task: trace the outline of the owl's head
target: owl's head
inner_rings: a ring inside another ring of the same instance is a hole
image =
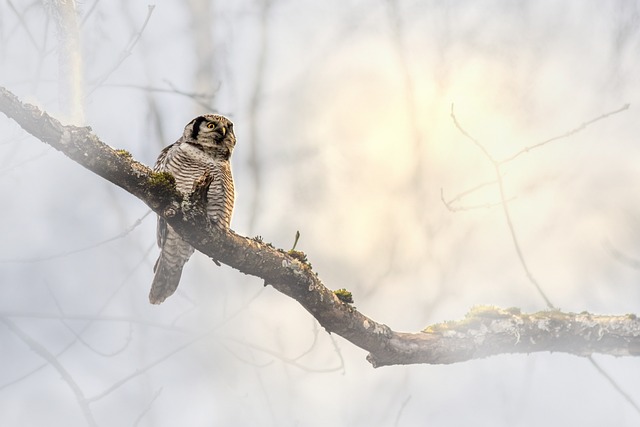
[[[184,131],[184,138],[186,142],[201,147],[204,152],[214,157],[228,160],[230,157],[236,142],[236,138],[233,129],[233,123],[224,116],[215,114],[208,114],[197,117],[187,124]]]

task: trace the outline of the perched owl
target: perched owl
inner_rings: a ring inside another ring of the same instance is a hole
[[[209,114],[197,117],[185,126],[183,135],[178,141],[162,150],[154,167],[155,172],[170,172],[175,178],[177,190],[186,196],[194,191],[194,183],[208,171],[212,178],[206,201],[207,213],[211,221],[219,227],[225,229],[229,229],[234,203],[234,186],[230,164],[230,158],[236,141],[232,122],[222,115]],[[157,241],[161,251],[154,267],[155,274],[149,296],[151,304],[159,304],[175,292],[178,286],[183,267],[193,253],[195,249],[182,239],[163,218],[159,217],[157,227]]]

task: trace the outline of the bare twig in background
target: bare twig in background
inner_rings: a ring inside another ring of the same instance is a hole
[[[495,207],[500,205],[503,203],[501,201],[495,202],[489,202],[481,204],[473,205],[458,206],[454,206],[454,202],[462,197],[466,194],[473,192],[487,184],[481,184],[465,192],[459,194],[459,195],[448,201],[444,198],[444,192],[442,188],[441,189],[440,199],[447,209],[451,212],[467,211],[471,210],[480,209],[486,209]],[[511,197],[506,201],[509,202],[516,199],[516,197]]]
[[[57,314],[57,315],[38,313],[12,312],[0,312],[0,316],[8,318],[50,319],[56,319],[62,322],[69,320],[81,320],[88,321],[76,335],[81,336],[96,322],[125,322],[130,324],[137,324],[172,331],[185,332],[174,325],[169,325],[157,323],[144,319],[138,319],[130,317],[119,317],[109,316],[102,314],[106,309],[116,295],[124,286],[134,273],[144,262],[149,253],[156,244],[151,244],[141,259],[124,277],[119,286],[115,288],[112,294],[104,301],[102,305],[94,315],[66,315]],[[32,369],[19,377],[8,382],[0,385],[0,391],[29,377],[36,372],[48,366],[44,364]],[[76,339],[70,342],[61,350],[54,357],[60,357],[70,349],[78,340],[77,336]]]
[[[201,105],[206,106],[207,111],[211,110],[213,106],[214,97],[217,91],[214,86],[216,86],[216,75],[214,67],[215,53],[215,48],[214,37],[212,29],[215,28],[218,17],[212,12],[212,2],[208,1],[194,0],[187,1],[192,24],[193,50],[193,56],[196,63],[194,92],[199,93],[204,95]],[[201,115],[201,110],[196,113]]]
[[[451,106],[451,117],[456,127],[461,133],[475,144],[492,164],[494,168],[500,193],[501,204],[518,259],[530,283],[532,283],[549,308],[554,310],[556,309],[542,289],[539,283],[528,267],[521,249],[519,242],[507,204],[501,170],[501,166],[515,159],[520,155],[531,150],[541,147],[549,143],[569,137],[583,130],[591,124],[608,117],[626,110],[629,108],[629,103],[616,110],[601,115],[584,123],[577,127],[561,135],[546,140],[528,147],[501,161],[497,161],[481,143],[470,135],[460,124],[455,116],[453,103]],[[640,407],[604,369],[598,365],[591,355],[588,355],[588,359],[601,375],[606,378],[618,393],[633,406],[636,411],[640,414]],[[485,184],[481,184],[468,192],[474,191]]]
[[[592,124],[616,114],[623,112],[629,108],[631,104],[626,104],[617,109],[601,115],[585,122],[571,130],[557,136],[552,137],[546,140],[528,146],[501,160],[494,159],[488,152],[485,147],[480,144],[463,129],[456,122],[454,111],[454,106],[452,103],[451,108],[451,116],[457,128],[462,134],[473,142],[494,165],[500,167],[514,160],[522,155],[552,142],[567,138],[576,134],[582,131]],[[471,194],[488,185],[494,184],[498,184],[498,180],[493,180],[488,182],[482,183],[477,185],[472,188],[462,192],[447,202],[442,201],[448,206],[455,202],[461,201],[464,197]]]
[[[173,83],[167,80],[163,81],[171,88],[168,92],[173,93],[191,98],[193,101],[202,107],[207,111],[218,112],[212,105],[213,100],[216,94],[219,90],[221,86],[220,82],[215,87],[212,83],[205,92],[189,92],[182,90],[178,89]],[[159,92],[162,90],[158,90]]]
[[[101,399],[107,396],[112,392],[132,380],[164,362],[173,356],[188,348],[194,344],[206,338],[210,338],[212,334],[216,332],[236,316],[247,308],[250,303],[261,294],[262,290],[258,292],[244,304],[219,323],[211,327],[205,331],[193,337],[166,354],[162,355],[155,360],[145,366],[140,368],[116,382],[106,389],[99,393],[87,399],[88,402],[93,402]]]
[[[80,25],[81,25],[82,28],[86,23],[88,19],[93,13],[95,11],[96,7],[100,1],[101,0],[94,0],[93,4],[91,6],[88,11],[85,12]]]
[[[396,51],[403,81],[406,113],[409,118],[410,133],[412,137],[414,154],[411,156],[415,162],[413,169],[413,178],[411,184],[415,189],[415,194],[417,194],[418,212],[424,211],[420,204],[424,203],[423,186],[424,181],[423,174],[424,165],[423,164],[423,137],[420,129],[418,115],[418,109],[415,97],[415,84],[411,72],[405,46],[405,32],[402,19],[397,0],[387,0],[388,9],[388,18],[391,29],[392,40]]]
[[[308,367],[304,365],[299,361],[312,352],[316,347],[320,334],[321,329],[318,327],[317,322],[313,321],[313,339],[308,348],[296,356],[292,357],[283,356],[284,350],[280,350],[280,352],[263,347],[250,342],[233,337],[227,337],[227,340],[235,343],[269,355],[285,364],[291,365],[301,370],[313,373],[333,372],[340,371],[345,372],[345,364],[339,348],[331,336],[335,351],[339,362],[338,366],[330,368],[318,368]],[[224,347],[236,357],[246,363],[257,366],[260,364],[241,358],[227,346]],[[261,365],[264,366],[271,364],[271,361]]]
[[[440,192],[441,194],[441,199],[445,205],[449,210],[458,210],[459,208],[453,207],[453,204],[459,201],[467,195],[477,191],[483,188],[488,186],[497,184],[498,181],[492,180],[490,181],[481,183],[467,190],[457,194],[457,195],[447,201],[444,196],[444,190],[442,187]]]
[[[41,48],[36,41],[31,31],[25,21],[22,14],[18,11],[11,0],[7,0],[7,3],[12,11],[16,16],[20,25],[25,31],[30,41],[37,50],[40,50]]]
[[[42,345],[19,328],[14,322],[9,319],[4,317],[0,317],[0,321],[22,341],[59,373],[63,381],[69,386],[76,398],[76,400],[81,409],[86,421],[89,426],[97,426],[87,400],[79,386],[68,371],[64,368],[57,358]]]
[[[3,169],[0,169],[0,176],[4,175],[23,166],[39,159],[49,154],[50,152],[49,150],[45,150],[45,151],[23,160],[9,166]]]
[[[249,211],[249,220],[248,229],[249,233],[253,233],[254,228],[261,201],[261,190],[262,172],[259,148],[259,140],[261,137],[259,115],[263,93],[264,78],[269,46],[269,15],[270,9],[274,0],[262,0],[262,6],[260,16],[260,47],[255,70],[256,72],[249,108],[249,157],[248,162],[253,188],[251,203]]]
[[[394,426],[398,426],[401,416],[405,409],[411,399],[411,396],[408,396],[402,403],[399,409],[395,419]]]
[[[623,264],[631,268],[636,269],[640,269],[640,259],[632,257],[615,248],[611,242],[607,240],[605,243],[605,247],[610,253],[614,259]]]
[[[174,332],[186,333],[188,330],[173,325],[156,322],[146,319],[127,316],[113,316],[102,314],[105,309],[101,309],[98,313],[94,314],[55,314],[34,312],[14,311],[0,311],[0,317],[15,319],[19,318],[30,319],[55,320],[80,321],[95,322],[130,323],[153,328],[162,329]],[[56,354],[57,358],[61,354]],[[0,385],[0,389],[4,387]]]
[[[113,351],[108,353],[97,349],[87,341],[80,335],[88,328],[85,328],[79,333],[70,325],[68,320],[64,318],[65,313],[55,294],[49,285],[49,283],[45,281],[46,288],[49,292],[50,296],[54,303],[60,316],[60,321],[68,332],[72,334],[77,342],[78,342],[86,348],[100,356],[107,357],[115,356],[125,350],[131,343],[133,332],[132,322],[129,322],[128,333],[124,343],[122,347]],[[59,355],[55,356],[59,358]]]
[[[324,373],[340,371],[344,369],[344,365],[339,365],[334,367],[320,368],[314,368],[303,365],[298,361],[301,356],[295,357],[287,357],[277,352],[247,341],[232,337],[228,337],[228,340],[260,352],[271,356],[276,359],[280,360],[281,362],[297,368],[303,371],[314,373]]]
[[[526,262],[515,230],[508,206],[508,200],[505,193],[503,180],[501,166],[515,159],[520,155],[524,153],[543,146],[549,143],[569,137],[583,130],[590,125],[598,121],[629,109],[629,104],[626,104],[620,108],[596,117],[565,133],[530,146],[501,161],[496,160],[482,144],[468,133],[461,125],[458,121],[454,112],[454,105],[452,104],[450,114],[454,124],[459,131],[477,147],[493,165],[498,186],[502,207],[518,259],[530,283],[534,286],[549,308],[553,309],[555,308],[537,280],[533,275]],[[483,183],[465,192],[458,196],[458,200],[462,197],[487,185]],[[447,207],[449,203],[443,201]]]
[[[497,162],[502,165],[515,159],[521,155],[555,141],[568,138],[582,131],[592,124],[624,111],[630,107],[630,104],[626,104],[617,109],[601,115],[585,122],[573,129],[562,134],[532,145],[528,146],[508,157]]]
[[[549,309],[555,309],[551,301],[541,287],[537,280],[531,272],[526,262],[511,218],[505,193],[503,180],[499,162],[497,162],[483,145],[469,134],[460,124],[455,116],[453,103],[451,106],[451,117],[456,127],[459,131],[479,148],[494,167],[496,177],[496,181],[498,185],[501,203],[505,217],[518,259],[529,281],[535,288],[537,292],[542,298]]]
[[[146,18],[138,32],[132,36],[129,42],[122,52],[120,56],[111,68],[101,76],[96,79],[96,81],[92,83],[92,87],[88,94],[91,94],[103,84],[122,64],[132,53],[134,48],[140,40],[144,31],[150,20],[155,7],[154,5],[149,5]]]
[[[78,21],[78,13],[75,0],[51,0],[51,11],[55,19],[60,44],[59,55],[59,71],[60,101],[67,103],[63,107],[74,124],[84,124],[84,84],[82,50],[80,32]]]
[[[147,405],[137,418],[135,421],[133,425],[134,427],[138,426],[144,417],[151,409],[156,399],[161,395],[163,389],[161,386],[153,395],[151,399]]]
[[[609,383],[618,393],[620,395],[640,414],[640,405],[634,400],[630,394],[626,392],[612,376],[602,368],[598,362],[597,363],[591,354],[588,359],[591,364]]]
[[[407,157],[412,160],[410,163],[408,177],[406,184],[408,192],[411,196],[414,204],[410,209],[414,214],[419,224],[421,224],[426,233],[429,233],[426,223],[429,219],[424,216],[425,208],[425,202],[428,198],[425,192],[424,140],[420,126],[420,121],[416,96],[416,84],[411,72],[410,57],[407,50],[406,30],[402,12],[398,0],[386,0],[386,16],[389,28],[389,35],[392,47],[397,58],[397,66],[403,90],[404,114],[407,118],[407,123],[394,123],[388,125],[407,127],[407,134],[410,141],[407,149],[411,154]],[[391,237],[395,240],[393,244],[388,245],[388,266],[385,274],[391,274],[398,260],[395,241],[398,237]],[[381,288],[377,286],[368,286],[369,292],[374,292]],[[389,232],[398,236],[397,232],[391,228]],[[383,277],[379,276],[378,280]]]
[[[121,232],[114,236],[90,245],[85,246],[76,249],[40,257],[26,258],[16,258],[0,259],[0,263],[30,263],[41,262],[68,256],[74,254],[84,252],[101,246],[108,243],[125,237],[141,224],[143,221],[152,211],[148,210],[142,217],[138,219],[130,226]]]

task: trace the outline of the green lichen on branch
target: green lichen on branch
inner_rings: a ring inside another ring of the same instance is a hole
[[[309,265],[309,263],[306,255],[304,252],[292,249],[287,252],[288,255],[296,259],[305,264]]]
[[[465,315],[464,319],[456,321],[448,321],[431,325],[424,329],[423,332],[432,333],[444,333],[448,331],[453,331],[464,332],[480,328],[493,320],[510,318],[514,316],[526,317],[532,315],[523,315],[520,309],[515,307],[504,309],[494,306],[482,305],[472,307],[470,311]]]
[[[275,248],[272,243],[268,242],[265,242],[262,237],[263,236],[258,235],[250,239],[258,243],[263,244],[268,247],[273,248]]]
[[[182,194],[177,190],[175,178],[170,172],[152,172],[147,182],[148,190],[164,197],[176,197],[177,199],[182,200]]]
[[[114,150],[116,154],[117,155],[124,158],[128,160],[133,160],[133,158],[132,154],[128,151],[124,149],[116,149]]]
[[[344,288],[343,288],[333,291],[333,292],[338,298],[341,301],[348,304],[353,304],[354,300],[351,292]]]

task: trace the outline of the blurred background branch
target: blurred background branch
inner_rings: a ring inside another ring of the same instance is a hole
[[[49,10],[56,25],[58,36],[60,41],[58,50],[59,64],[59,99],[71,122],[78,125],[84,124],[84,91],[85,85],[82,47],[78,17],[77,2],[73,0],[51,0],[44,3],[49,5]]]

